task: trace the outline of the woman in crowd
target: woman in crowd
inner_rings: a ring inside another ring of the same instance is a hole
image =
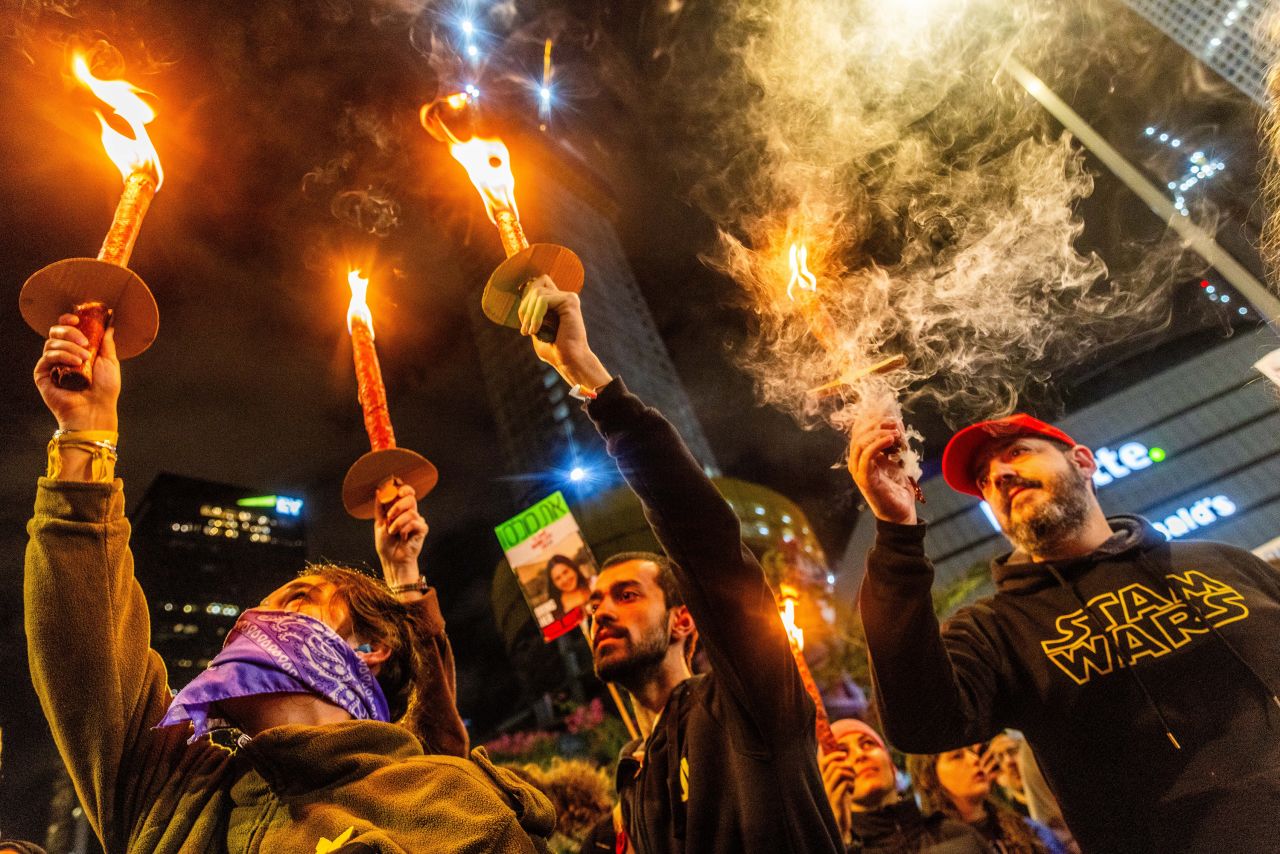
[[[926,811],[936,810],[961,821],[976,829],[1000,854],[1065,854],[1065,850],[1048,829],[1020,815],[994,798],[991,793],[995,778],[995,755],[984,755],[983,745],[974,745],[937,754],[912,756],[908,758],[907,768]]]

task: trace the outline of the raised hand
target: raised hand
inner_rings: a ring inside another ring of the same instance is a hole
[[[374,528],[375,544],[382,566],[385,579],[389,585],[413,583],[419,579],[419,558],[428,530],[428,524],[419,512],[415,492],[409,484],[402,484],[394,500],[385,505],[381,502],[375,502],[375,519]]]
[[[89,388],[82,390],[70,390],[57,387],[52,377],[53,368],[60,366],[77,367],[90,357],[87,338],[76,327],[80,320],[75,314],[64,314],[50,330],[43,352],[34,369],[34,380],[43,400],[58,422],[59,428],[65,430],[118,430],[117,403],[121,387],[120,366],[114,342],[114,329],[108,327],[97,355],[93,382]]]
[[[917,522],[915,488],[899,463],[889,457],[893,450],[905,441],[903,426],[895,420],[887,419],[852,435],[850,446],[848,468],[865,501],[877,518],[884,521],[902,524],[913,524]]]
[[[849,760],[847,751],[842,749],[828,753],[820,750],[818,759],[824,787],[842,837],[847,837],[851,830],[851,806],[849,799],[852,794],[856,774]]]
[[[543,275],[526,285],[518,311],[521,322],[521,334],[530,336],[537,356],[555,369],[569,384],[597,388],[612,379],[589,346],[579,298],[576,293],[560,291],[550,277]],[[559,315],[559,328],[555,341],[550,343],[537,339],[536,333],[548,311],[553,311]]]

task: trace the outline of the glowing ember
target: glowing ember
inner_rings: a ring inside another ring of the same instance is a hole
[[[795,607],[800,592],[792,584],[782,583],[779,587],[781,601],[779,606],[781,618],[791,642],[792,653],[805,688],[815,706],[815,731],[818,742],[824,752],[831,752],[841,749],[831,729],[829,720],[821,694],[803,655],[804,633],[795,623]]]
[[[356,269],[348,273],[348,281],[352,294],[347,314],[347,322],[352,344],[359,399],[366,429],[372,450],[377,451],[396,447],[385,390],[375,347],[371,312],[365,301],[369,280]]]
[[[817,289],[817,278],[808,268],[807,264],[808,250],[806,246],[794,242],[790,247],[790,261],[791,275],[787,288],[787,297],[794,301],[795,297],[795,288],[816,293]]]
[[[352,293],[347,312],[347,327],[350,334],[353,330],[353,322],[358,321],[362,322],[367,329],[372,340],[374,336],[372,315],[366,300],[369,281],[359,270],[351,270],[348,274],[348,283]]]
[[[450,151],[453,157],[464,166],[473,184],[480,193],[491,221],[497,224],[499,212],[507,212],[518,218],[514,189],[514,178],[510,165],[509,151],[501,140],[476,137],[466,142],[455,142],[450,144]]]
[[[782,598],[780,611],[782,620],[789,636],[797,649],[804,650],[804,631],[795,624],[795,609],[798,592],[796,588],[784,583],[780,587],[780,593]]]

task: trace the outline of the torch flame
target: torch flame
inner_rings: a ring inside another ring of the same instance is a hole
[[[817,289],[817,283],[816,276],[808,269],[807,262],[808,247],[794,242],[790,247],[790,266],[791,274],[787,289],[787,297],[794,301],[795,297],[795,289],[805,290],[816,293]]]
[[[371,338],[374,337],[372,314],[365,300],[369,282],[369,278],[363,276],[359,270],[350,270],[348,276],[348,281],[352,294],[347,313],[347,326],[349,334],[352,332],[353,320],[357,318],[363,323],[368,330]]]
[[[84,56],[77,53],[73,60],[73,70],[76,77],[131,127],[133,139],[120,133],[111,127],[101,113],[97,113],[102,126],[102,143],[108,155],[126,180],[132,173],[143,172],[154,176],[158,188],[163,181],[163,174],[157,153],[144,127],[155,118],[155,111],[137,95],[143,91],[124,80],[102,80],[93,75]]]
[[[464,166],[473,184],[480,193],[490,220],[497,225],[497,212],[509,212],[518,218],[514,189],[514,177],[511,169],[508,149],[500,139],[475,137],[466,142],[455,142],[450,145],[450,151],[453,157]]]
[[[798,650],[804,650],[804,631],[795,624],[795,609],[798,593],[795,587],[785,583],[780,585],[781,608],[780,606],[781,618],[787,633]]]

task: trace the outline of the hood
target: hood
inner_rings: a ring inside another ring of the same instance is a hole
[[[1052,562],[1053,568],[1066,578],[1076,575],[1101,562],[1136,551],[1147,551],[1166,544],[1165,538],[1143,518],[1135,515],[1115,515],[1107,519],[1113,531],[1112,536],[1091,553],[1077,558]],[[1016,595],[1031,593],[1057,583],[1045,562],[1032,562],[1022,551],[1015,551],[996,558],[991,563],[992,576],[998,592]]]
[[[407,729],[394,724],[354,720],[316,726],[291,724],[270,728],[242,744],[239,751],[279,797],[301,795],[361,778],[386,765],[423,754],[421,745]]]

